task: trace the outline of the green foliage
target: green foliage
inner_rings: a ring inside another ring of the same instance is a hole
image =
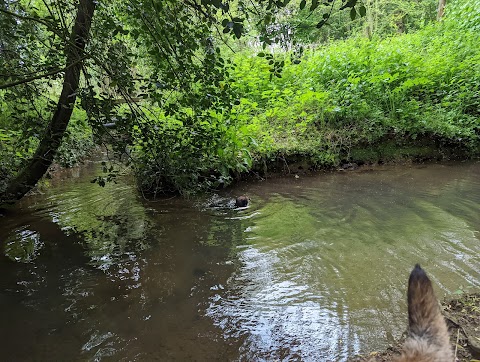
[[[243,120],[248,124],[259,144],[254,155],[268,159],[275,155],[305,155],[314,164],[326,166],[335,164],[348,157],[351,148],[380,142],[387,139],[410,142],[426,138],[471,152],[479,151],[479,81],[480,77],[478,44],[480,40],[478,32],[446,27],[437,23],[416,33],[388,38],[384,40],[353,39],[334,43],[329,46],[306,52],[300,64],[295,65],[287,60],[281,78],[269,82],[268,67],[264,60],[243,54],[237,62],[235,87],[244,97],[235,112],[248,114]]]
[[[275,61],[283,63],[281,77],[272,77],[271,58],[246,52],[237,55],[232,59],[236,67],[232,73],[234,93],[240,95],[240,103],[221,113],[185,113],[196,118],[197,122],[185,121],[185,116],[157,116],[162,122],[154,142],[136,149],[141,154],[156,148],[156,163],[138,162],[144,166],[140,179],[147,182],[149,189],[189,189],[202,185],[207,188],[227,184],[234,174],[281,159],[299,156],[309,161],[311,165],[325,167],[338,165],[340,161],[349,159],[351,150],[365,148],[388,141],[412,145],[409,152],[402,151],[406,157],[425,156],[425,148],[413,146],[426,138],[435,143],[455,148],[460,152],[478,152],[479,140],[479,73],[478,64],[480,53],[476,45],[480,41],[477,33],[435,24],[416,33],[391,37],[383,40],[359,38],[333,43],[326,47],[306,51],[299,64],[292,60],[289,53],[278,53]],[[170,175],[158,183],[157,174]]]
[[[454,0],[451,2],[447,2],[446,14],[447,22],[450,26],[454,27],[458,27],[468,31],[480,31],[480,0]]]
[[[9,97],[14,97],[15,93],[8,91],[4,92],[0,91],[0,95],[4,96],[4,102],[0,101],[0,191],[6,187],[6,182],[15,175],[16,171],[34,154],[47,120],[48,114],[45,110],[48,100],[33,98],[30,104],[28,99],[19,97],[13,98],[17,101],[10,101]],[[61,145],[55,157],[56,161],[63,166],[71,167],[89,152],[95,146],[91,128],[87,125],[85,111],[75,108],[72,117]]]
[[[87,155],[94,147],[94,139],[92,131],[87,122],[85,111],[77,108],[74,111],[65,135],[55,157],[56,161],[61,165],[65,167],[72,167],[81,159]]]
[[[151,193],[215,188],[229,183],[241,173],[292,156],[304,157],[314,166],[332,166],[349,159],[351,150],[392,140],[405,143],[428,139],[474,153],[479,143],[479,31],[478,0],[449,3],[444,21],[434,25],[426,25],[435,14],[431,1],[325,1],[230,1],[204,0],[200,2],[131,0],[98,3],[86,56],[78,103],[57,158],[63,165],[71,165],[93,145],[93,133],[101,140],[112,143],[117,154],[127,153],[142,189]],[[60,91],[64,48],[72,18],[59,9],[74,9],[75,1],[10,2],[0,5],[0,46],[1,56],[0,93],[0,177],[8,180],[34,152],[52,117]],[[234,54],[229,48],[231,41],[247,35],[243,51]],[[109,176],[96,179],[101,184],[115,176],[115,170],[109,169]],[[311,44],[346,38],[320,46]],[[309,43],[305,49],[297,43]]]
[[[315,2],[315,11],[311,13],[311,7],[306,6],[306,2],[290,1],[288,6],[277,14],[275,26],[271,26],[277,31],[277,43],[283,44],[285,48],[293,47],[297,44],[327,43],[332,40],[344,39],[361,35],[369,37],[383,37],[398,33],[408,33],[419,30],[436,18],[436,10],[437,2],[430,0],[420,0],[416,1],[408,0],[365,0],[357,1],[337,2],[333,1],[323,2]]]
[[[242,128],[237,128],[235,124],[222,113],[211,110],[196,114],[192,109],[187,108],[174,116],[168,116],[161,112],[155,115],[156,125],[149,129],[150,136],[146,138],[141,134],[141,127],[135,127],[133,136],[135,140],[132,150],[132,156],[136,161],[138,178],[143,189],[154,193],[159,191],[164,192],[196,190],[200,188],[214,188],[231,183],[232,176],[236,173],[247,171],[252,165],[252,160],[247,147],[249,141]]]

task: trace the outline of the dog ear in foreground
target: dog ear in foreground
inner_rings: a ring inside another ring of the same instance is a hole
[[[449,339],[448,329],[444,318],[441,313],[440,308],[433,289],[432,284],[424,270],[417,264],[410,275],[408,286],[408,311],[409,321],[408,336],[404,344],[402,355],[395,360],[397,362],[453,362],[454,358]]]

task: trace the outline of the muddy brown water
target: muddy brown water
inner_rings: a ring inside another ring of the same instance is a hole
[[[389,167],[275,179],[244,184],[222,193],[215,200],[178,198],[148,202],[137,195],[128,177],[103,188],[90,183],[98,168],[96,163],[72,171],[62,179],[56,180],[45,194],[28,197],[0,218],[0,360],[5,361],[272,361],[345,361],[354,354],[385,348],[407,328],[405,293],[408,274],[415,263],[421,263],[433,280],[439,297],[449,296],[457,291],[480,290],[480,162],[468,162]],[[228,198],[240,194],[250,195],[251,205],[245,209],[228,208]]]

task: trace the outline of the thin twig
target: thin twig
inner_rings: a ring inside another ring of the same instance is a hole
[[[454,361],[455,362],[457,359],[458,345],[459,341],[459,337],[460,329],[457,329],[457,337],[455,346]]]
[[[3,13],[21,20],[31,21],[36,22],[45,26],[51,31],[61,38],[61,39],[66,40],[65,36],[56,29],[48,22],[39,18],[28,16],[21,15],[7,10],[1,9],[0,8],[0,13]]]
[[[66,70],[76,65],[84,60],[88,58],[88,56],[85,56],[75,62],[64,68],[60,69],[56,69],[52,71],[42,74],[38,75],[28,78],[9,83],[0,85],[0,90],[3,89],[9,88],[18,85],[28,83],[35,80],[44,78],[53,75],[57,74]]]

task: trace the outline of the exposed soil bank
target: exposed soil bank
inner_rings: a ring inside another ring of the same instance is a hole
[[[456,361],[461,362],[468,362],[480,358],[480,293],[466,294],[454,299],[442,302],[443,313],[447,321],[450,333],[450,341],[453,349],[456,353]],[[400,353],[405,334],[396,345],[390,347],[384,351],[374,351],[367,355],[358,356],[351,360],[354,362],[381,362],[392,361],[394,357]]]
[[[266,176],[303,173],[321,170],[353,170],[363,165],[391,164],[399,163],[435,161],[464,160],[475,158],[480,155],[480,146],[475,149],[469,149],[458,144],[449,144],[444,141],[427,138],[414,141],[389,139],[375,144],[358,145],[346,150],[341,151],[338,162],[329,164],[318,161],[321,151],[316,154],[292,153],[288,151],[257,163],[250,174]],[[250,178],[246,175],[241,175],[240,178]]]
[[[251,170],[243,173],[233,175],[233,183],[228,186],[233,186],[241,180],[251,180],[292,175],[299,175],[310,174],[321,171],[348,171],[370,169],[378,165],[393,164],[404,164],[456,160],[461,161],[480,157],[480,145],[475,149],[469,149],[458,144],[449,144],[443,141],[426,137],[426,138],[416,140],[388,139],[375,144],[356,145],[347,150],[340,151],[337,161],[333,163],[327,163],[319,161],[322,157],[322,150],[317,151],[313,154],[307,153],[298,153],[292,150],[262,158],[254,163]],[[42,180],[31,193],[36,193],[44,187],[50,185],[50,180],[63,179],[89,162],[98,162],[107,158],[107,152],[102,148],[98,147],[90,153],[89,157],[81,160],[73,167],[64,167],[56,163],[51,166]],[[179,192],[167,192],[161,190],[160,195],[170,196]],[[154,198],[154,194],[147,193],[143,195]],[[216,170],[211,170],[210,174],[215,174]]]

